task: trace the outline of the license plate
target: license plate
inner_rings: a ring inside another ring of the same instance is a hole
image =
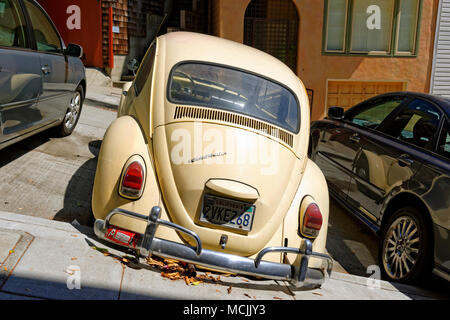
[[[239,201],[223,198],[205,194],[203,199],[202,210],[200,217],[200,221],[205,223],[217,225],[224,227],[247,231],[251,231],[255,210],[255,206],[251,204]]]

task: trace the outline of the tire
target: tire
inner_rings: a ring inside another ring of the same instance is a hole
[[[71,134],[74,130],[78,122],[81,113],[84,97],[84,92],[83,88],[80,84],[74,92],[70,101],[68,108],[67,108],[62,122],[56,129],[58,135],[63,137]]]
[[[405,207],[396,211],[383,226],[381,231],[378,258],[382,276],[387,280],[405,283],[416,284],[421,283],[431,272],[433,253],[433,242],[431,229],[427,220],[415,207]]]

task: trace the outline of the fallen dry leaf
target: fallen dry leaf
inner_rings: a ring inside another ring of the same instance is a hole
[[[244,294],[245,296],[249,298],[251,298],[251,296],[249,294],[245,293]]]
[[[274,299],[283,300],[282,298],[278,297],[273,297]]]
[[[227,289],[228,294],[230,294],[232,290],[232,286],[229,286]]]
[[[77,258],[73,257],[70,259],[73,261],[77,260]]]
[[[323,296],[322,294],[317,292],[313,292],[312,294],[316,295]]]
[[[177,260],[166,258],[165,260],[164,258],[164,262],[167,264],[177,264],[178,262]]]

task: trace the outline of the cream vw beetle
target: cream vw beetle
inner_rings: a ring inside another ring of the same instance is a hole
[[[118,110],[118,117],[106,131],[100,150],[93,190],[92,207],[95,218],[95,232],[98,237],[135,250],[138,256],[153,255],[175,259],[212,269],[278,280],[286,280],[298,287],[318,287],[331,272],[332,260],[325,253],[329,203],[328,190],[323,174],[307,156],[309,136],[309,102],[304,86],[295,74],[285,65],[266,53],[225,39],[187,32],[175,32],[158,37],[150,46],[134,80]]]

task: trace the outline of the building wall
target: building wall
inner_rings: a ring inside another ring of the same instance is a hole
[[[65,44],[74,43],[81,45],[83,48],[84,55],[82,59],[85,65],[91,67],[103,67],[102,48],[102,33],[101,6],[100,2],[89,0],[80,0],[75,2],[71,0],[40,0],[38,1],[49,15],[56,26]]]
[[[401,82],[405,83],[407,91],[429,92],[430,77],[432,62],[435,28],[438,0],[423,0],[420,25],[419,45],[417,57],[401,57],[331,56],[322,54],[322,41],[324,6],[324,1],[310,0],[293,0],[297,8],[300,21],[299,30],[297,73],[306,86],[314,91],[314,97],[311,115],[312,120],[322,118],[326,113],[328,80],[345,80],[374,82],[385,81],[390,83]],[[244,19],[245,11],[251,0],[214,0],[219,20],[216,35],[221,37],[243,43]],[[376,94],[376,89],[371,95]]]

